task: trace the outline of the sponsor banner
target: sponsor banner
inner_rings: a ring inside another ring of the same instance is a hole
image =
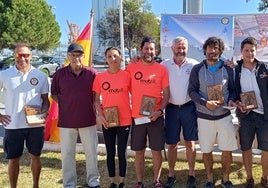
[[[213,36],[221,38],[224,41],[226,49],[222,55],[222,59],[231,59],[233,54],[233,48],[234,40],[233,33],[234,17],[230,15],[178,15],[163,14],[161,17],[161,32],[160,36],[161,40],[160,42],[161,46],[161,55],[163,59],[167,59],[173,57],[171,49],[172,41],[176,36],[182,36],[187,38],[189,42],[188,56],[195,59],[199,61],[203,60],[205,58],[202,47],[205,40],[209,37]]]

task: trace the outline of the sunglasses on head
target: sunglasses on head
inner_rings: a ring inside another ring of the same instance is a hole
[[[23,58],[21,57],[26,58],[27,58],[31,55],[29,54],[23,54],[17,53],[15,54],[16,58]]]

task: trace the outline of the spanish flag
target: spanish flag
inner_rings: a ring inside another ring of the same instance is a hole
[[[92,48],[92,31],[93,25],[92,23],[93,19],[92,17],[89,23],[88,23],[81,33],[77,39],[76,43],[80,44],[84,49],[85,56],[83,64],[86,66],[90,66],[92,61]]]
[[[85,27],[80,34],[76,40],[76,43],[80,44],[84,49],[85,56],[83,64],[86,66],[91,66],[92,58],[92,42],[93,24],[93,16],[91,16],[90,21]],[[68,65],[70,63],[68,59],[67,59],[65,63],[64,62],[64,66]]]
[[[59,129],[57,125],[58,123],[58,105],[51,97],[50,99],[50,106],[49,113],[46,120],[45,129],[45,141],[58,142],[60,142],[60,138]]]

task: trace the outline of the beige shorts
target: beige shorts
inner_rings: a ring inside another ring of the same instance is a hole
[[[232,151],[237,149],[236,131],[234,126],[232,122],[232,116],[230,115],[226,117],[218,120],[208,120],[199,118],[197,119],[198,125],[198,134],[200,147],[202,152],[205,153],[209,153],[213,151],[215,146],[213,145],[218,144],[219,149],[223,151]]]

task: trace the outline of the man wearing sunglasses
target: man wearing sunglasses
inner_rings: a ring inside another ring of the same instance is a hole
[[[40,157],[44,142],[44,125],[40,122],[32,124],[26,121],[26,113],[25,108],[31,106],[36,108],[33,109],[44,115],[42,116],[45,120],[46,113],[49,108],[49,102],[48,98],[49,86],[47,76],[42,72],[31,65],[31,61],[32,55],[28,44],[24,43],[18,43],[14,49],[15,66],[0,72],[0,90],[3,89],[3,93],[5,104],[5,114],[0,114],[0,123],[5,127],[4,148],[6,154],[6,158],[9,159],[8,170],[9,179],[11,188],[16,188],[19,172],[19,162],[24,149],[24,143],[28,150],[31,160],[31,167],[33,179],[33,188],[39,188],[39,179],[41,167]]]

